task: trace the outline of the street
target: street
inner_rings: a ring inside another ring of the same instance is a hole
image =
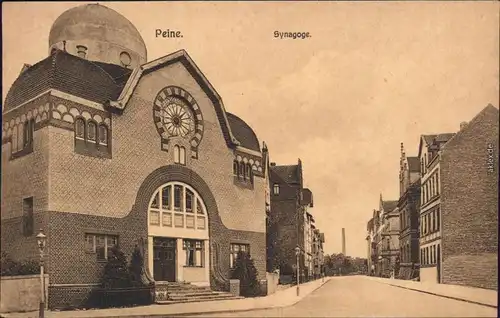
[[[493,308],[414,291],[388,285],[367,279],[362,276],[350,276],[346,277],[336,277],[292,307],[229,313],[221,313],[210,315],[204,314],[197,317],[497,317],[497,310]]]

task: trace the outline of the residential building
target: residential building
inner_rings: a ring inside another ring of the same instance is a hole
[[[400,250],[398,262],[398,277],[402,279],[413,279],[418,277],[419,261],[419,221],[420,199],[420,165],[418,157],[407,157],[403,143],[401,143],[400,167],[399,178],[400,197],[398,203],[400,231],[399,236],[399,248]]]
[[[306,227],[310,225],[310,221],[312,216],[308,209],[313,207],[313,193],[308,189],[303,187],[303,178],[302,163],[299,158],[297,165],[277,165],[273,163],[270,164],[269,176],[271,192],[271,207],[270,220],[268,228],[268,260],[270,263],[267,268],[279,269],[283,280],[290,279],[296,275],[297,258],[295,248],[300,247],[299,263],[300,271],[299,273],[303,280],[306,273],[305,267],[310,268],[309,261],[313,260],[308,258],[307,235]]]
[[[399,211],[397,207],[398,201],[386,201],[382,200],[382,195],[380,195],[380,201],[379,205],[380,217],[382,223],[381,230],[381,237],[379,243],[380,247],[379,264],[381,272],[381,276],[385,277],[389,277],[393,274],[399,253]]]
[[[185,50],[178,51],[148,62],[146,45],[137,29],[122,15],[100,4],[86,4],[68,10],[55,20],[49,35],[49,56],[23,70],[10,88],[2,108],[1,247],[15,259],[39,258],[36,240],[38,229],[43,228],[47,236],[46,271],[51,279],[48,288],[49,306],[67,305],[78,306],[98,283],[112,247],[117,245],[129,257],[137,245],[145,258],[145,277],[157,285],[185,282],[228,291],[231,272],[238,251],[250,252],[261,280],[266,278],[266,190],[269,185],[266,175],[266,151],[261,148],[256,134],[244,120],[226,111],[220,96]],[[295,193],[291,193],[292,202],[296,203]]]
[[[493,289],[498,289],[497,277],[498,241],[498,174],[499,112],[494,106],[488,105],[468,123],[462,123],[457,134],[422,135],[419,149],[422,171],[422,183],[420,257],[422,265],[421,274],[421,281],[454,284]]]
[[[313,277],[316,278],[320,277],[324,272],[324,249],[325,237],[323,232],[322,234],[318,228],[314,228],[313,233],[313,246],[312,250],[313,256],[313,267],[314,265],[313,273]]]
[[[375,264],[378,258],[376,254],[376,246],[374,241],[375,237],[374,220],[373,216],[367,223],[367,233],[366,237],[367,245],[367,269],[368,273],[370,276],[375,274]]]
[[[314,217],[308,212],[306,212],[305,222],[304,227],[304,240],[305,240],[304,244],[305,266],[305,279],[309,279],[309,278],[313,273],[313,255],[312,251],[313,245],[313,231],[315,227],[314,223],[315,223]]]
[[[383,219],[379,210],[374,210],[373,215],[374,228],[373,229],[373,246],[374,250],[372,254],[374,269],[374,276],[382,276],[382,267],[381,269],[382,261],[381,263],[382,257],[382,234],[384,227]]]

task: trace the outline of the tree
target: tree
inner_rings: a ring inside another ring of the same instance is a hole
[[[131,276],[127,264],[127,260],[125,255],[119,248],[115,246],[111,250],[108,256],[108,260],[104,268],[104,271],[102,279],[102,286],[106,289],[120,288],[124,288],[131,287]]]
[[[250,297],[257,296],[260,291],[260,287],[259,283],[257,279],[257,270],[252,259],[249,254],[245,252],[239,251],[237,257],[231,279],[240,279],[240,292],[242,296]]]

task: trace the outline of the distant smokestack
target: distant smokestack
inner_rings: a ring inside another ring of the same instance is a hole
[[[460,130],[463,130],[466,126],[467,128],[468,123],[467,122],[464,122],[460,123]]]
[[[346,255],[346,247],[345,232],[345,228],[342,228],[342,254],[345,255]]]

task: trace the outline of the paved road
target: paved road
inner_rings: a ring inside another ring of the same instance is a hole
[[[450,299],[395,287],[360,277],[336,277],[294,306],[283,308],[230,313],[222,313],[211,315],[202,315],[197,317],[497,317],[497,309]]]

